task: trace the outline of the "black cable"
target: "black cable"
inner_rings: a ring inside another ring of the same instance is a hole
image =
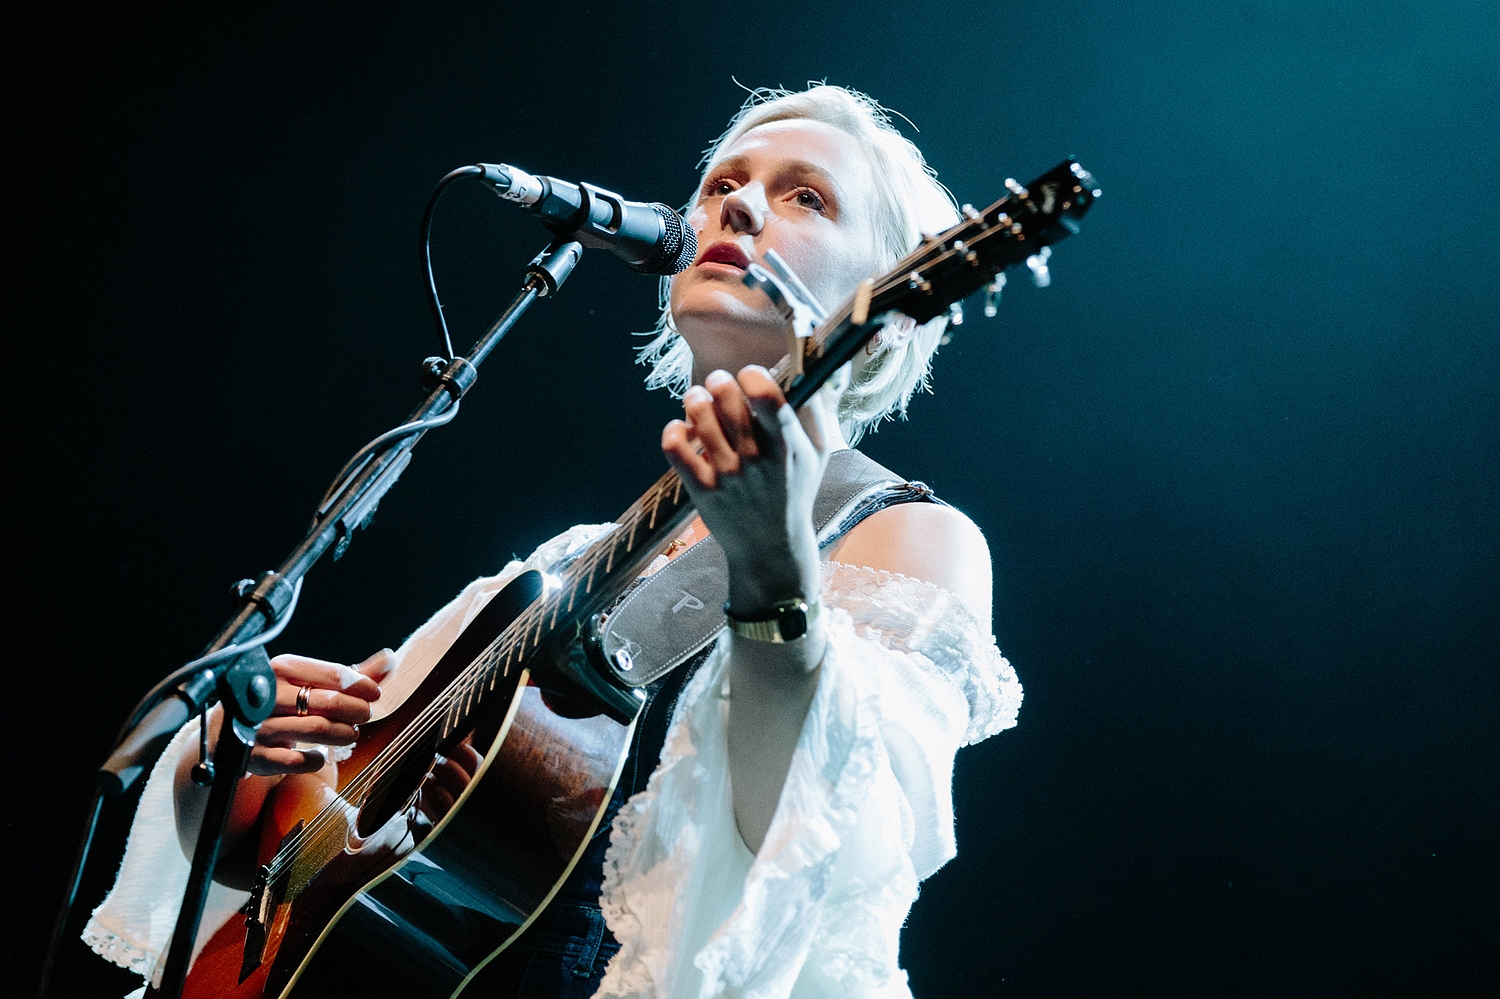
[[[466,166],[454,170],[442,177],[431,193],[421,220],[419,237],[424,259],[427,278],[427,291],[429,304],[435,324],[443,341],[443,359],[451,361],[454,355],[451,339],[436,287],[430,252],[430,233],[432,217],[438,201],[449,184],[463,177],[483,175],[483,171],[477,166]]]
[[[132,730],[163,689],[171,686],[211,663],[240,654],[270,641],[283,630],[295,608],[301,585],[299,578],[290,604],[279,620],[267,631],[246,642],[229,646],[184,665],[154,687],[139,703],[121,732],[121,739]],[[484,172],[477,166],[466,166],[454,170],[442,177],[434,188],[424,209],[419,233],[425,264],[429,305],[444,343],[444,359],[451,362],[454,356],[449,333],[436,287],[430,252],[430,228],[435,208],[442,194],[451,183],[467,176],[481,176]],[[343,483],[363,465],[373,451],[382,444],[449,422],[455,417],[459,406],[456,400],[449,410],[435,417],[402,425],[377,437],[359,450],[340,471],[319,503],[320,510]]]
[[[460,402],[455,400],[448,409],[436,416],[403,424],[378,436],[359,449],[343,466],[319,501],[318,514],[320,518],[326,511],[327,505],[353,476],[363,469],[376,449],[386,443],[451,422],[460,408]]]

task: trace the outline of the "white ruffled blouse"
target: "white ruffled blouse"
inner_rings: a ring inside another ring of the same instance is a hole
[[[661,758],[645,789],[627,802],[612,826],[601,904],[608,926],[621,944],[596,995],[613,999],[791,999],[911,996],[897,959],[899,932],[922,881],[955,855],[950,778],[956,750],[1015,724],[1022,694],[1014,671],[957,595],[922,580],[840,563],[825,563],[823,585],[828,644],[816,689],[772,823],[757,856],[744,847],[733,818],[725,731],[729,691],[725,644],[721,641],[678,699]],[[188,725],[164,754],[142,795],[115,887],[89,920],[83,938],[100,954],[151,979],[171,933],[189,869],[175,837],[171,791],[175,761],[196,744],[196,723]],[[397,650],[398,668],[382,684],[384,705],[398,704],[494,593],[525,568],[548,568],[611,528],[606,525],[575,527],[495,576],[474,581]],[[214,885],[198,940],[205,941],[243,904],[248,895]]]

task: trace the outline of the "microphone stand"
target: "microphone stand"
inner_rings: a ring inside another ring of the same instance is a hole
[[[238,780],[245,775],[259,725],[274,710],[276,681],[263,647],[287,622],[305,573],[332,546],[337,558],[411,460],[411,450],[428,429],[451,420],[460,399],[477,378],[477,367],[536,299],[554,293],[569,276],[584,247],[568,233],[560,236],[530,263],[521,291],[465,358],[429,358],[424,364],[424,385],[430,392],[406,423],[376,441],[381,448],[357,454],[336,490],[321,504],[310,531],[278,568],[239,585],[242,606],[207,647],[205,655],[164,682],[134,715],[116,749],[100,770],[100,788],[119,795],[129,788],[162,751],[179,728],[218,699],[228,713],[210,767],[212,785],[193,857],[189,879],[160,981],[148,994],[169,999],[180,997]],[[190,674],[174,686],[179,674]]]

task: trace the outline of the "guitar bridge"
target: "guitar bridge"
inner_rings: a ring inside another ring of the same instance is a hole
[[[279,893],[273,890],[273,877],[270,864],[259,867],[249,900],[240,911],[245,915],[246,936],[238,982],[243,983],[262,964],[268,937],[268,928],[279,900]],[[282,852],[301,831],[306,822],[300,820],[283,838],[272,862],[281,857]]]
[[[267,930],[273,905],[272,894],[269,889],[269,866],[262,866],[259,870],[249,899],[241,911],[245,914],[246,935],[239,980],[242,984],[262,963],[267,939]]]

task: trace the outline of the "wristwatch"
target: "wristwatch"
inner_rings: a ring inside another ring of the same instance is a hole
[[[799,640],[807,634],[820,613],[821,605],[817,597],[810,603],[800,597],[776,603],[769,617],[752,620],[741,619],[732,614],[726,601],[724,609],[729,629],[738,636],[758,641],[782,644]]]

